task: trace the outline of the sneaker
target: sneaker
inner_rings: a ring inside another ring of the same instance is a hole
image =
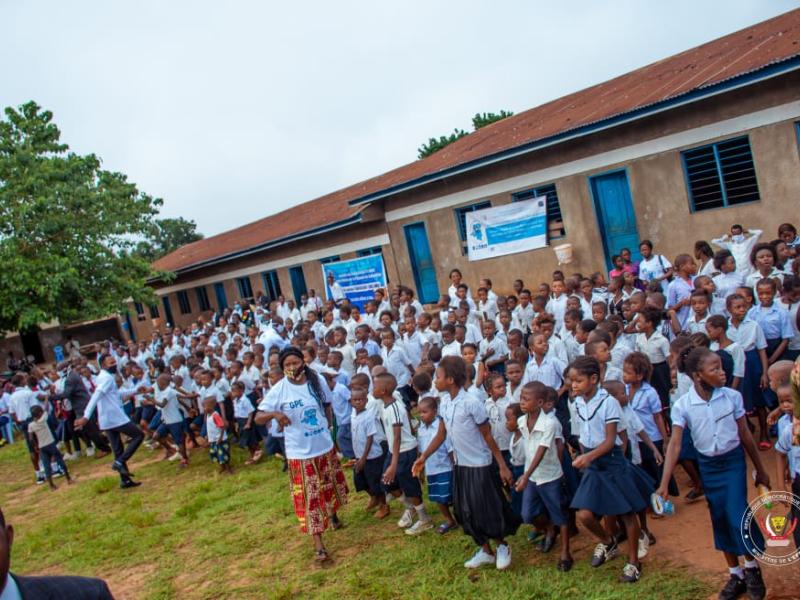
[[[127,466],[123,463],[115,460],[111,465],[111,469],[119,473],[124,476],[130,476]]]
[[[763,600],[766,595],[766,587],[759,567],[744,568],[744,579],[746,586],[747,595],[750,600]]]
[[[747,592],[747,585],[745,580],[731,573],[729,580],[720,592],[718,596],[719,600],[735,600]]]
[[[639,580],[641,575],[640,568],[630,563],[626,563],[623,569],[622,574],[619,578],[619,582],[624,583],[634,583]]]
[[[640,560],[647,556],[649,549],[650,544],[648,535],[645,532],[641,532],[639,537],[638,544],[637,556],[639,560]]]
[[[593,556],[590,563],[592,567],[598,567],[617,556],[619,552],[617,544],[614,542],[608,545],[601,543],[597,544],[593,553]]]
[[[93,446],[89,446],[86,451],[87,458],[88,457],[93,457],[95,454],[95,449]]]
[[[422,533],[433,528],[433,523],[431,519],[425,520],[419,520],[410,527],[405,530],[406,535],[417,535]]]
[[[496,569],[501,570],[507,569],[511,563],[511,550],[507,544],[499,544],[496,549]]]
[[[36,481],[36,485],[41,485],[45,483],[46,479],[44,476],[45,475],[37,475]]]
[[[413,515],[415,511],[408,509],[406,509],[397,523],[397,526],[404,529],[410,527],[413,522]]]
[[[473,556],[463,564],[465,568],[470,569],[478,568],[484,565],[495,564],[496,562],[495,556],[488,554],[480,547]]]
[[[120,486],[121,489],[125,489],[137,487],[141,485],[141,482],[137,482],[130,479],[123,481],[121,481]]]
[[[174,452],[169,458],[168,460],[170,461],[174,461],[178,460],[182,458],[179,452]]]

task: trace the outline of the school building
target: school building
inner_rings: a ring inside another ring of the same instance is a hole
[[[480,277],[490,276],[497,292],[508,292],[517,276],[532,286],[547,280],[558,265],[552,247],[474,262],[466,259],[464,216],[467,212],[536,197],[546,197],[550,245],[572,244],[574,261],[563,267],[567,273],[607,270],[611,256],[645,238],[652,240],[658,252],[671,256],[691,250],[695,241],[725,234],[733,222],[765,230],[764,239],[772,240],[781,221],[796,221],[800,187],[800,10],[796,10],[492,124],[461,139],[433,155],[263,219],[183,247],[155,263],[155,267],[177,275],[170,283],[152,282],[160,302],[154,307],[131,305],[131,331],[140,338],[166,322],[181,326],[261,290],[270,297],[297,297],[311,287],[324,297],[322,263],[382,252],[390,283],[412,286],[423,303],[433,303],[448,287],[448,270],[457,266],[474,290]]]

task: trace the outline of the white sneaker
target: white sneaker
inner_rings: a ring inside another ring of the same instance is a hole
[[[496,562],[495,556],[488,554],[480,547],[473,556],[473,557],[464,563],[464,568],[471,569],[478,568],[484,565],[495,564]]]
[[[178,460],[182,458],[179,452],[176,451],[170,456],[168,460],[170,461],[174,461]]]
[[[496,549],[496,568],[499,570],[503,570],[509,567],[511,563],[511,552],[510,547],[506,544],[499,544]]]
[[[424,520],[419,520],[414,524],[410,527],[405,530],[406,534],[411,536],[420,534],[424,532],[433,528],[433,523],[431,518]]]
[[[64,460],[67,461],[72,461],[77,459],[77,456],[74,454],[69,453],[65,453],[63,456]]]
[[[641,560],[642,558],[646,557],[649,551],[649,539],[648,535],[644,532],[640,532],[640,535],[638,541],[637,557]]]
[[[93,457],[95,454],[95,448],[92,446],[91,446],[87,448],[86,453],[87,457]]]
[[[413,514],[415,511],[408,509],[406,509],[401,517],[397,523],[398,528],[407,528],[411,526],[413,522]]]

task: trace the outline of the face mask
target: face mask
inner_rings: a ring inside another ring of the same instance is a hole
[[[742,234],[737,234],[739,235],[732,235],[731,237],[733,242],[736,243],[740,243],[744,241],[746,237]]]
[[[295,379],[297,374],[295,370],[287,368],[284,369],[284,374],[288,379],[293,380]]]
[[[116,374],[118,369],[118,366],[115,364],[105,369],[111,374]]]
[[[284,332],[284,326],[282,325],[277,325],[275,328],[277,332],[278,333],[280,334]]]

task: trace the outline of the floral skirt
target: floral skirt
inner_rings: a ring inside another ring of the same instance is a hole
[[[347,483],[334,448],[330,452],[310,459],[288,459],[288,467],[290,475],[290,485],[295,513],[300,523],[301,532],[309,534],[321,534],[329,527],[330,519],[347,501],[348,491]]]

